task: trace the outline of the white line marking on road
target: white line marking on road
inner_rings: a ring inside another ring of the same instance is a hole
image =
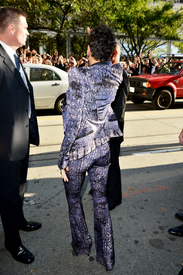
[[[140,155],[149,154],[164,153],[169,152],[180,151],[181,149],[181,147],[177,148],[169,149],[160,150],[146,151],[147,152],[134,153],[131,155]]]

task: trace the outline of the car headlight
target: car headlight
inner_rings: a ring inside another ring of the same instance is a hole
[[[146,88],[150,88],[151,86],[151,84],[148,80],[147,82],[143,82],[142,85],[142,86]]]

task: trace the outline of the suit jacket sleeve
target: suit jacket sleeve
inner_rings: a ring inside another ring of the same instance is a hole
[[[64,106],[63,113],[64,134],[64,138],[61,147],[58,165],[60,169],[64,169],[68,166],[69,158],[69,152],[76,138],[80,128],[82,116],[82,111],[84,99],[83,96],[82,82],[80,79],[79,70],[75,67],[73,67],[69,69],[68,75],[69,85],[68,89],[66,93],[66,105]],[[77,113],[76,111],[77,108]]]
[[[37,121],[35,109],[33,93],[30,94],[31,102],[31,118],[29,120],[29,140],[30,144],[32,144],[38,146],[39,144],[39,134]]]
[[[38,146],[39,144],[39,135],[37,119],[36,114],[35,108],[34,97],[33,88],[27,76],[26,71],[25,73],[26,77],[30,93],[31,107],[31,116],[29,120],[29,143]]]
[[[115,99],[112,103],[111,105],[115,114],[116,114],[118,121],[118,122],[120,129],[122,132],[123,134],[124,124],[124,117],[125,113],[126,101],[128,96],[130,84],[129,83],[129,79],[125,71],[123,69],[123,80],[120,85],[117,91]]]

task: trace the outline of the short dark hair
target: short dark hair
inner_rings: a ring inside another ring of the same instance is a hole
[[[111,29],[105,24],[100,23],[96,28],[91,29],[88,40],[88,44],[90,47],[91,55],[97,60],[104,61],[108,61],[111,54],[115,48],[116,44],[116,39],[112,29]]]
[[[4,32],[9,25],[11,23],[17,26],[19,22],[19,17],[21,16],[25,16],[23,17],[27,18],[27,13],[19,9],[13,7],[7,6],[2,6],[4,7],[0,7],[0,33],[4,33]]]

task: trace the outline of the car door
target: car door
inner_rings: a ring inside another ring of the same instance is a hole
[[[174,78],[173,82],[176,87],[176,98],[178,98],[183,97],[183,63],[175,63],[179,70],[179,72],[177,76],[176,75],[175,73],[175,80]]]
[[[176,94],[176,98],[178,98],[183,97],[183,73],[182,73],[177,80],[173,80],[174,83],[176,87],[177,93]]]
[[[60,75],[58,75],[50,66],[50,69],[46,68],[43,68],[35,66],[30,68],[30,81],[32,85],[34,90],[34,94],[35,104],[36,109],[49,108],[54,108],[55,101],[58,96],[61,92],[62,86],[62,80]]]

